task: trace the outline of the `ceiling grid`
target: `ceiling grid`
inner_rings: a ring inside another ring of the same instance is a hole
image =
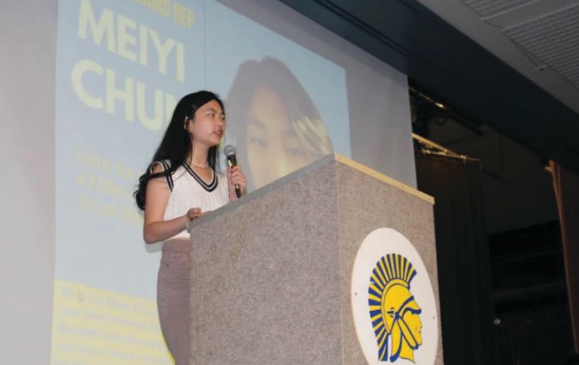
[[[538,1],[536,0],[463,0],[463,2],[479,15],[484,18],[496,16],[497,15],[517,8]]]
[[[510,27],[504,30],[504,34],[534,57],[540,60],[548,67],[570,82],[579,89],[579,6],[573,6],[535,19],[528,22]]]

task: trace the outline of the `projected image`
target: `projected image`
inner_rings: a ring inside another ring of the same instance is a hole
[[[56,259],[51,365],[70,365],[80,363],[169,365],[172,361],[159,327],[156,293],[160,254],[158,246],[146,246],[143,240],[143,221],[132,196],[138,180],[165,131],[177,101],[184,95],[203,89],[214,91],[224,99],[227,118],[226,142],[237,146],[239,160],[248,178],[250,192],[299,169],[334,151],[350,157],[350,127],[346,72],[339,63],[287,38],[264,26],[272,19],[255,20],[225,4],[240,6],[244,11],[261,5],[250,2],[203,0],[145,2],[130,0],[60,0],[57,57],[55,140],[56,187],[55,198]]]
[[[217,92],[225,99],[227,116],[227,137],[225,142],[236,145],[239,159],[247,175],[249,191],[255,190],[303,167],[334,151],[350,157],[350,123],[345,70],[338,64],[244,16],[235,10],[237,1],[207,1],[206,6],[206,72],[207,88]],[[240,6],[238,10],[248,10]]]
[[[282,61],[266,56],[261,61],[249,60],[240,65],[230,90],[227,96],[228,132],[235,137],[239,152],[238,158],[247,171],[250,187],[255,189],[263,186],[301,168],[326,155],[332,153],[333,146],[319,112],[309,95],[294,75]]]

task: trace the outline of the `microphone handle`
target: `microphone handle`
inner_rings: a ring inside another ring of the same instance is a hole
[[[237,165],[236,156],[237,155],[229,155],[231,156],[227,156],[227,157],[230,167],[233,167]],[[235,187],[235,192],[238,199],[241,198],[241,190],[239,184],[235,184],[234,189]]]

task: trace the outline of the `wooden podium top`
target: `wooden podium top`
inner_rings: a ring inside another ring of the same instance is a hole
[[[401,182],[386,175],[380,173],[366,166],[348,158],[339,154],[335,154],[330,157],[334,157],[335,161],[337,161],[355,169],[363,173],[375,178],[404,191],[428,202],[432,204],[435,204],[434,198],[420,191]]]
[[[188,224],[188,231],[218,215],[222,214],[274,190],[309,173],[329,164],[333,162],[337,162],[347,166],[396,188],[425,201],[431,204],[435,203],[434,198],[422,192],[395,179],[381,173],[369,167],[348,158],[339,154],[335,153],[326,156],[296,171],[261,188],[249,193],[241,199],[226,205]]]

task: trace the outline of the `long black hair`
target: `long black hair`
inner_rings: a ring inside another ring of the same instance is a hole
[[[138,189],[133,193],[137,205],[141,210],[145,210],[147,184],[150,179],[170,176],[189,158],[192,152],[192,147],[191,140],[186,125],[189,120],[194,118],[195,112],[201,107],[210,101],[216,100],[224,111],[223,103],[216,94],[208,91],[199,91],[185,96],[180,100],[175,108],[171,121],[159,146],[155,153],[151,163],[144,174],[139,179]],[[218,163],[218,146],[214,146],[209,149],[207,162],[214,171]],[[156,162],[165,161],[169,161],[169,169],[158,173],[152,173],[152,167]]]

